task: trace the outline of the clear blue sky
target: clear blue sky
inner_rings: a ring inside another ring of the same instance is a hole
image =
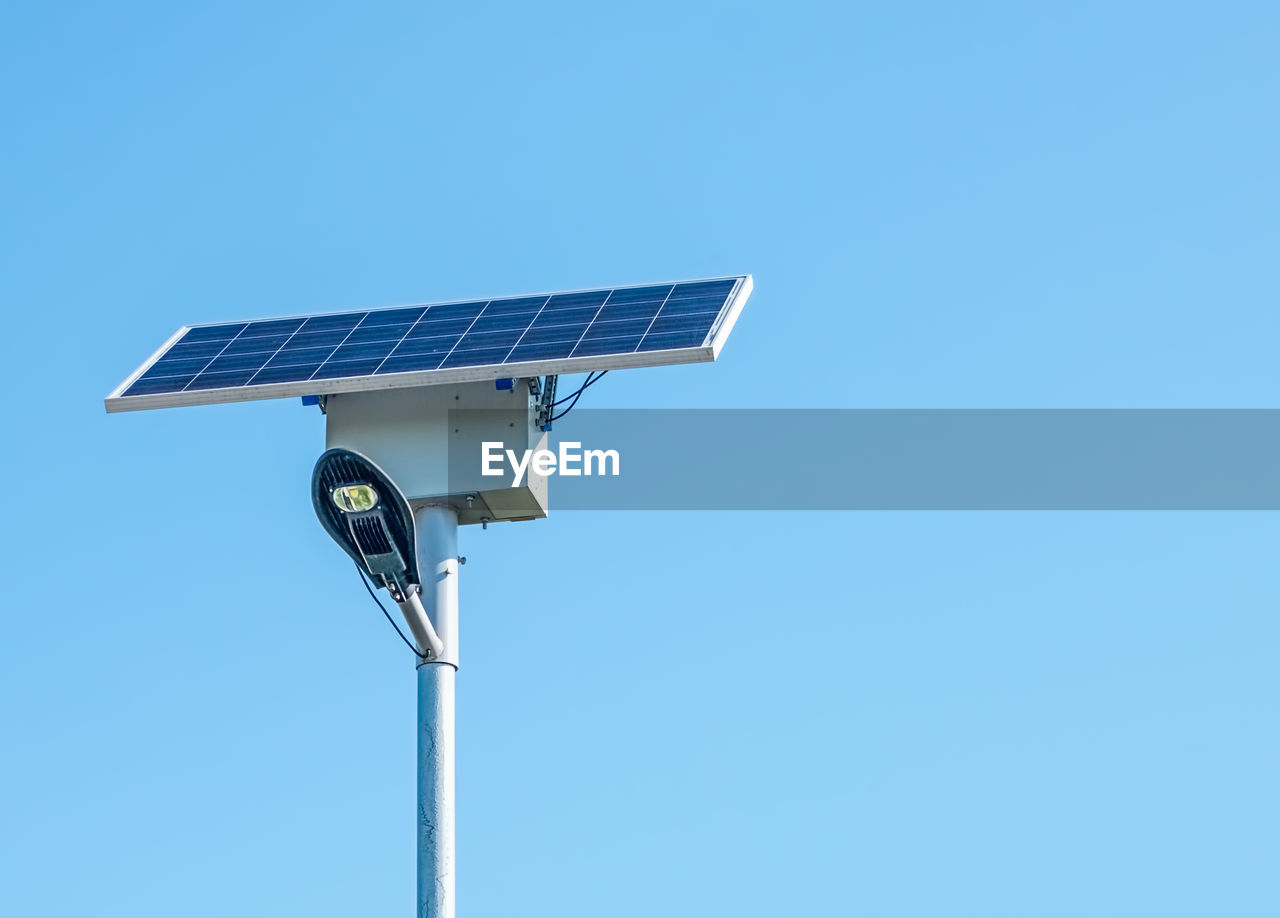
[[[324,440],[321,415],[292,401],[106,416],[100,399],[181,323],[751,271],[757,290],[717,365],[613,373],[589,394],[592,407],[1277,407],[1280,19],[1273,3],[878,4],[552,3],[23,4],[0,28],[0,254],[5,318],[4,589],[0,622],[0,912],[13,916],[409,915],[413,912],[414,668],[311,513],[307,482]],[[1280,913],[1276,515],[1195,513],[578,514],[463,533],[463,667],[459,677],[459,902],[463,916],[1269,916]]]

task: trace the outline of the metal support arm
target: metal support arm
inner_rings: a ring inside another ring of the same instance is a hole
[[[420,654],[432,661],[439,660],[444,652],[444,646],[424,608],[419,594],[411,589],[406,602],[398,604],[407,624],[414,636]]]

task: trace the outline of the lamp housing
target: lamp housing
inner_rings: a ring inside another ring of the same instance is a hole
[[[419,580],[417,565],[414,521],[408,502],[393,481],[371,460],[349,449],[335,448],[322,453],[312,475],[312,501],[319,521],[330,535],[357,564],[376,586],[385,587],[396,602],[404,602],[417,591]]]

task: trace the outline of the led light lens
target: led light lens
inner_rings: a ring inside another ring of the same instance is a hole
[[[379,497],[374,488],[366,484],[340,486],[331,492],[332,500],[339,509],[345,512],[358,512],[370,510],[378,504]]]

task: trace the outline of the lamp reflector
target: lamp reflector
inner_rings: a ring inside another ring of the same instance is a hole
[[[378,493],[372,486],[365,484],[356,484],[352,485],[344,485],[334,489],[331,493],[332,500],[339,509],[345,512],[361,512],[369,510],[376,506],[379,500]]]

